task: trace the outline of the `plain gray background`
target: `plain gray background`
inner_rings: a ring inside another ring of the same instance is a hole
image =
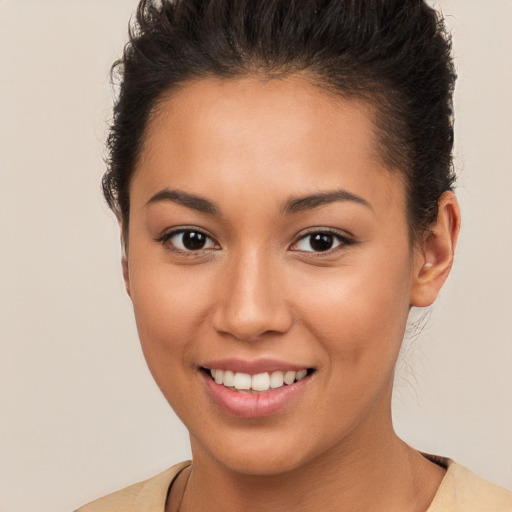
[[[189,456],[187,433],[172,413],[146,369],[136,335],[131,306],[122,286],[117,226],[99,194],[103,148],[112,95],[108,80],[109,65],[119,56],[126,37],[127,22],[136,5],[136,0],[0,0],[0,512],[63,512],[153,474]],[[458,191],[463,213],[463,226],[454,270],[421,335],[407,340],[397,380],[394,408],[397,431],[416,448],[449,456],[501,485],[512,488],[512,269],[512,63],[511,0],[438,0],[453,31],[459,80],[456,93],[456,165],[460,175]]]

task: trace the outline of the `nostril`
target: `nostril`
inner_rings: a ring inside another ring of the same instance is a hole
[[[292,324],[292,315],[284,296],[285,290],[274,277],[274,273],[271,268],[273,263],[266,259],[262,260],[260,255],[251,254],[238,260],[236,269],[226,269],[222,284],[219,283],[218,294],[212,318],[213,326],[217,332],[231,335],[239,341],[256,341],[261,339],[263,335],[270,333],[274,334],[287,332]]]
[[[282,334],[288,331],[292,324],[291,314],[283,308],[273,307],[264,308],[262,307],[243,307],[238,303],[237,307],[231,307],[219,308],[213,319],[213,326],[217,332],[230,335],[240,341],[258,341],[270,334]]]

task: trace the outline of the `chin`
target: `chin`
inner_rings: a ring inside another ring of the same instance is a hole
[[[288,453],[283,453],[279,450],[278,452],[269,453],[262,450],[257,450],[250,452],[244,450],[229,454],[223,453],[218,460],[225,468],[234,473],[247,476],[273,476],[280,475],[292,472],[302,466],[305,461],[300,457],[293,457]]]
[[[211,436],[206,445],[201,443],[191,435],[192,453],[194,459],[208,457],[215,465],[219,465],[236,474],[250,476],[275,476],[292,472],[306,465],[324,452],[329,447],[316,445],[309,446],[307,439],[301,438],[299,431],[278,433],[275,429],[269,429],[262,432],[239,432],[228,439]]]

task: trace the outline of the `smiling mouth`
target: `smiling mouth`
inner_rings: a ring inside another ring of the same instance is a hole
[[[285,371],[281,371],[265,372],[252,375],[247,373],[235,372],[229,370],[213,369],[204,368],[204,370],[216,383],[232,390],[249,393],[259,393],[277,389],[287,386],[300,381],[315,371],[311,368],[306,368],[296,371],[291,370]]]

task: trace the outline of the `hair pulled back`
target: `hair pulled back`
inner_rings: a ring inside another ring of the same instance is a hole
[[[403,174],[407,192],[409,225],[413,234],[418,234],[436,220],[439,197],[453,186],[452,148],[453,144],[452,99],[455,77],[451,54],[451,43],[440,16],[422,0],[141,0],[122,58],[113,65],[113,73],[119,78],[120,86],[108,139],[108,168],[103,178],[103,192],[108,203],[126,230],[129,216],[129,187],[141,150],[148,121],[162,98],[188,81],[212,76],[229,79],[255,75],[270,78],[280,78],[299,73],[309,77],[311,82],[345,97],[359,97],[367,100],[374,106],[380,156],[388,169],[397,169]]]

